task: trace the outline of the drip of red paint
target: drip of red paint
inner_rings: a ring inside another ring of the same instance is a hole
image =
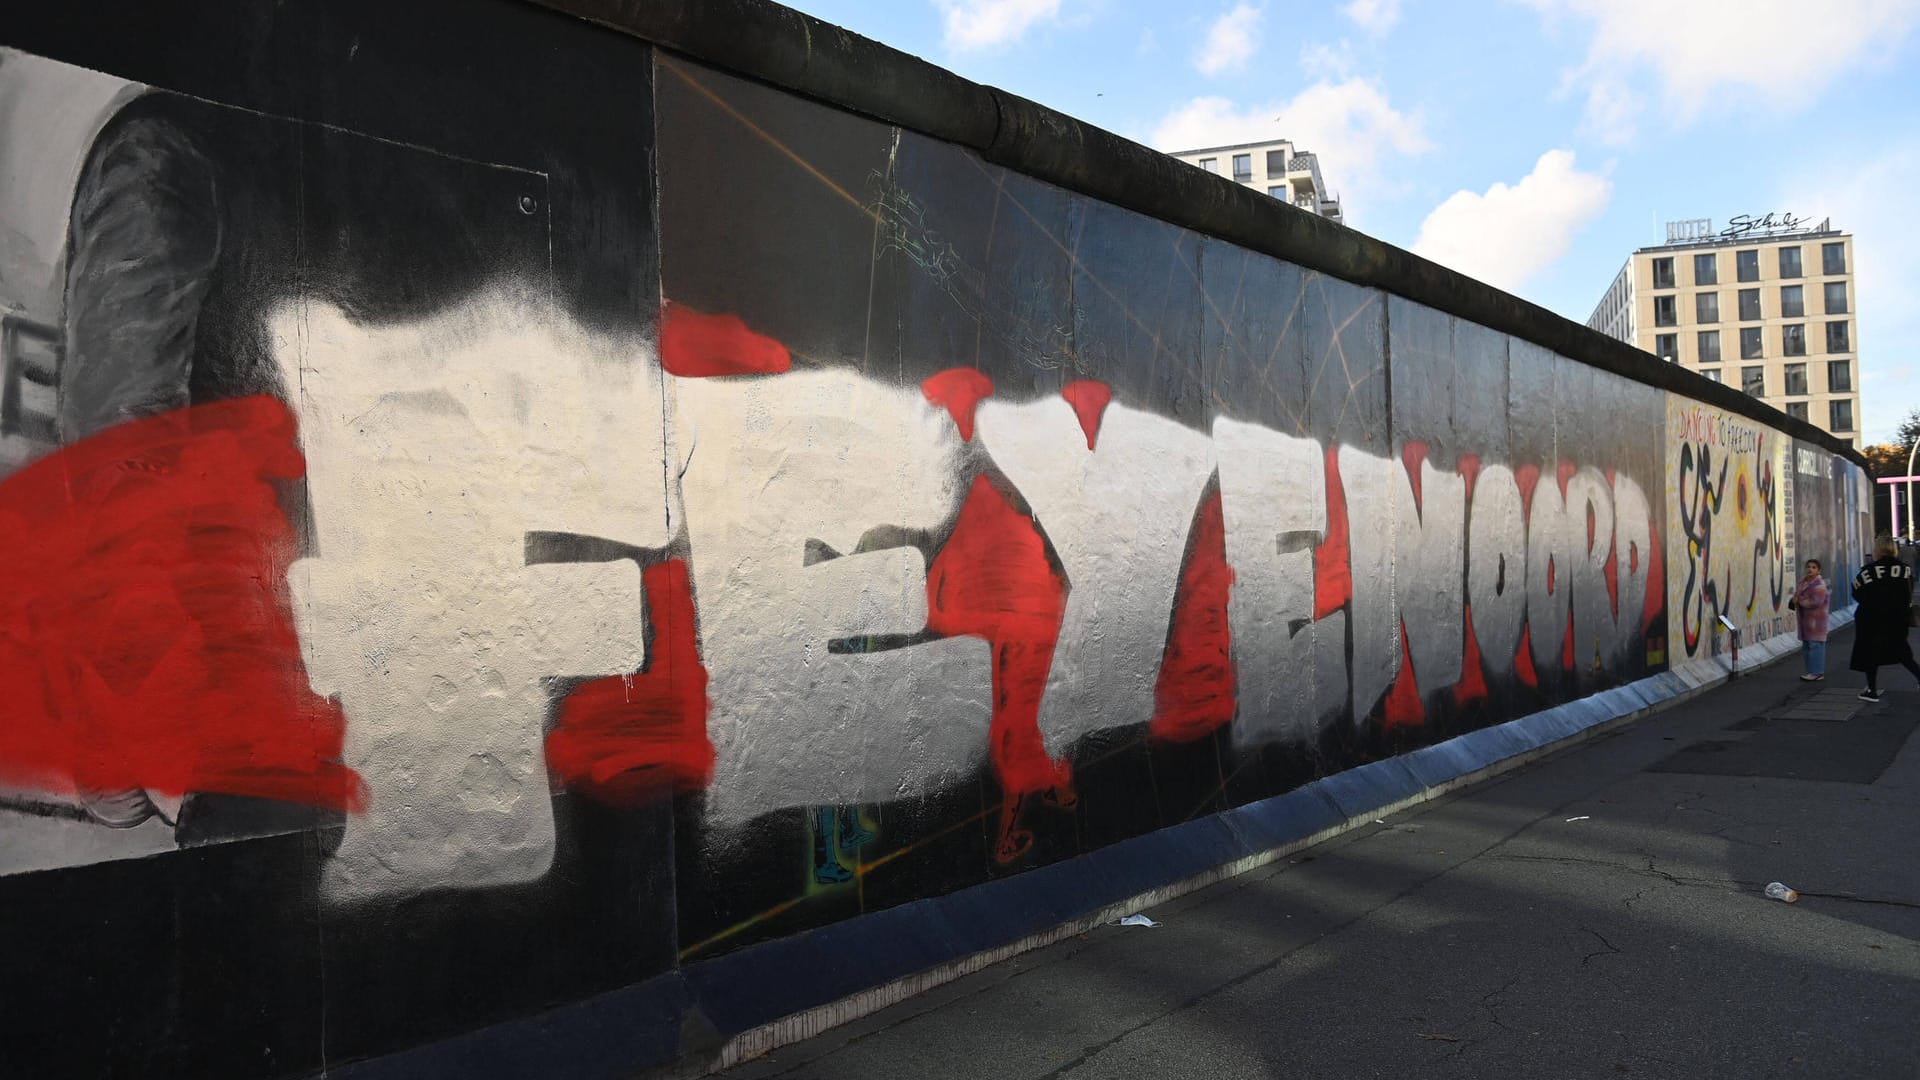
[[[1564,499],[1570,479],[1577,471],[1577,466],[1570,460],[1563,459],[1557,465],[1556,474],[1557,484]]]
[[[1406,443],[1402,449],[1403,463],[1408,476],[1417,509],[1423,508],[1423,481],[1421,465],[1429,454],[1428,444],[1417,440]]]
[[[1315,548],[1315,620],[1324,618],[1346,606],[1352,597],[1348,519],[1343,486],[1338,468],[1337,447],[1329,446],[1325,453],[1325,476],[1327,527],[1323,542]]]
[[[1403,619],[1400,626],[1402,649],[1402,662],[1400,670],[1384,701],[1383,718],[1388,728],[1421,725],[1426,719],[1424,705],[1417,684],[1410,654],[1406,625]]]
[[[1462,453],[1457,457],[1456,470],[1465,480],[1465,497],[1470,502],[1481,466],[1478,456],[1470,453]]]
[[[921,384],[922,393],[930,404],[947,409],[964,441],[972,441],[975,425],[975,412],[978,402],[994,393],[994,386],[990,378],[976,369],[962,367],[944,370],[929,377]]]
[[[773,374],[789,371],[791,359],[788,349],[777,340],[752,330],[737,316],[730,314],[706,314],[669,300],[663,303],[661,333],[661,366],[667,373],[685,378],[750,374]]]
[[[1515,480],[1523,501],[1523,514],[1527,520],[1531,521],[1531,500],[1540,475],[1540,470],[1537,465],[1527,464],[1514,469]]]
[[[0,483],[0,689],[8,707],[0,729],[0,778],[15,786],[61,795],[145,789],[170,795],[216,792],[358,811],[367,798],[359,777],[339,761],[346,720],[338,704],[311,693],[283,577],[296,547],[273,483],[305,474],[292,415],[280,400],[259,396],[207,404],[122,424],[42,458]]]
[[[1482,658],[1472,620],[1471,605],[1467,603],[1464,610],[1464,654],[1461,675],[1453,690],[1455,704],[1462,707],[1489,697],[1489,688],[1484,674]]]
[[[1515,656],[1515,673],[1522,683],[1530,687],[1537,687],[1539,683],[1538,675],[1532,657],[1532,650],[1530,638],[1530,626],[1525,626]]]
[[[1153,738],[1179,743],[1190,742],[1209,734],[1233,720],[1236,698],[1236,674],[1232,659],[1228,603],[1234,575],[1226,560],[1222,498],[1216,489],[1201,503],[1192,525],[1190,550],[1177,587],[1168,642],[1155,688],[1155,713],[1148,727]]]
[[[1105,383],[1095,380],[1077,380],[1062,386],[1061,395],[1071,406],[1086,437],[1089,450],[1094,449],[1104,412],[1112,397],[1111,389]]]
[[[578,685],[562,702],[556,727],[545,740],[549,770],[566,786],[614,806],[636,806],[659,797],[703,789],[711,780],[716,755],[707,731],[708,676],[697,650],[694,609],[686,563],[676,558],[647,567],[643,573],[647,618],[653,632],[647,670],[635,675],[598,678]]]
[[[1009,799],[1067,783],[1072,775],[1068,763],[1050,758],[1039,728],[1038,714],[1065,605],[1066,583],[1048,560],[1043,539],[1031,517],[1017,511],[986,477],[976,477],[951,535],[927,569],[928,629],[946,636],[979,636],[992,646],[992,715],[990,725],[990,757]]]

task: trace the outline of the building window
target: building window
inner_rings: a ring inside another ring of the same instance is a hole
[[[1853,417],[1853,404],[1851,400],[1838,400],[1829,402],[1829,432],[1850,432],[1854,430]]]
[[[1251,154],[1237,154],[1232,157],[1233,178],[1240,182],[1246,182],[1252,180]]]
[[[1851,362],[1847,360],[1828,361],[1828,391],[1832,393],[1847,393],[1852,391],[1851,368]]]
[[[1285,176],[1288,152],[1284,150],[1272,150],[1266,152],[1266,170],[1268,178]]]
[[[1720,331],[1699,331],[1697,338],[1698,353],[1697,364],[1716,364],[1721,361],[1720,346]]]
[[[1710,285],[1717,284],[1717,260],[1715,254],[1711,253],[1694,255],[1693,261],[1694,285]]]
[[[1718,293],[1702,293],[1696,295],[1696,323],[1715,323],[1719,321],[1718,308]]]
[[[1764,397],[1764,367],[1758,365],[1741,367],[1742,391],[1754,397]]]
[[[1802,363],[1784,365],[1785,387],[1783,393],[1790,396],[1809,394],[1807,375],[1807,365]]]
[[[1845,242],[1833,242],[1822,244],[1822,261],[1823,273],[1829,275],[1838,275],[1846,273]]]
[[[1219,172],[1216,158],[1206,158],[1199,161],[1199,166],[1204,170],[1208,172],[1217,174]]]
[[[1804,316],[1804,286],[1794,285],[1784,286],[1780,289],[1781,317],[1786,318],[1798,318]]]
[[[1754,359],[1759,358],[1763,355],[1762,328],[1756,327],[1749,327],[1740,329],[1740,359]]]
[[[1802,278],[1801,250],[1798,246],[1779,248],[1779,276],[1783,278]]]
[[[1674,261],[1671,257],[1663,257],[1652,260],[1653,289],[1675,288]]]
[[[1287,197],[1287,190],[1285,185],[1271,185],[1266,189],[1269,196],[1285,200]]]
[[[1677,326],[1677,319],[1676,300],[1674,296],[1669,295],[1654,297],[1654,313],[1656,326]]]
[[[1743,282],[1759,281],[1759,250],[1736,251],[1736,268],[1738,281]]]
[[[1719,383],[1723,381],[1720,368],[1712,368],[1710,369],[1702,369],[1701,374],[1712,381]]]
[[[1826,314],[1842,314],[1848,312],[1847,285],[1844,281],[1827,282],[1823,284],[1824,300],[1824,309]]]
[[[1803,402],[1791,402],[1786,404],[1785,408],[1789,417],[1805,422],[1809,420],[1808,409],[1808,403]]]
[[[1787,356],[1804,356],[1806,352],[1806,342],[1804,328],[1804,324],[1790,324],[1782,327],[1783,346],[1782,355]]]
[[[1663,361],[1672,362],[1678,361],[1677,334],[1657,334],[1655,340],[1655,352]]]
[[[1763,318],[1760,303],[1760,290],[1756,288],[1738,290],[1738,298],[1739,320],[1744,321],[1756,321]]]
[[[1826,323],[1826,353],[1850,353],[1849,324],[1846,320]]]

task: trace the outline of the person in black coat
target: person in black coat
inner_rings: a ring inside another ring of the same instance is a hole
[[[1920,666],[1916,662],[1908,637],[1914,578],[1913,569],[1899,560],[1896,545],[1888,538],[1876,540],[1875,560],[1861,569],[1851,584],[1856,603],[1856,637],[1849,667],[1866,675],[1867,687],[1858,695],[1862,700],[1877,701],[1882,697],[1877,682],[1878,667],[1889,664],[1903,665],[1920,682]]]

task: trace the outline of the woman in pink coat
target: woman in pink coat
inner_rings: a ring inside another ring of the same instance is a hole
[[[1822,576],[1822,566],[1818,560],[1807,560],[1804,577],[1797,583],[1790,605],[1798,614],[1798,630],[1806,671],[1800,678],[1805,682],[1824,680],[1826,642],[1828,634],[1829,588]]]

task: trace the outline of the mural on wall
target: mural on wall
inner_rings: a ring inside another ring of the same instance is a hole
[[[1793,444],[1793,518],[1795,551],[1790,560],[1797,573],[1808,559],[1820,559],[1831,590],[1830,607],[1834,612],[1850,609],[1852,602],[1852,574],[1871,557],[1864,541],[1871,533],[1862,523],[1862,505],[1857,480],[1862,470],[1814,445],[1797,441]]]
[[[1795,572],[1789,514],[1792,440],[1752,420],[1670,394],[1667,408],[1668,460],[1667,494],[1671,507],[1669,549],[1676,554],[1667,582],[1677,659],[1699,659],[1719,655],[1730,647],[1725,619],[1747,644],[1790,631],[1786,606]]]
[[[751,944],[1043,866],[1633,680],[1710,650],[1715,615],[1758,631],[1780,617],[1790,565],[1788,469],[1809,471],[1791,515],[1801,545],[1858,553],[1807,515],[1855,490],[1848,468],[1766,430],[1433,310],[1055,189],[944,144],[662,56],[609,119],[632,157],[600,161],[609,133],[589,127],[485,157],[143,85],[8,50],[0,53],[0,146],[45,145],[0,199],[6,372],[0,427],[0,530],[15,553],[0,619],[0,905],[85,928],[100,959],[151,938],[185,959],[148,965],[102,1023],[164,1045],[197,1070],[280,1073],[529,1014]],[[46,967],[60,934],[0,936],[0,954]],[[78,986],[44,994],[49,1014],[78,1010]]]

